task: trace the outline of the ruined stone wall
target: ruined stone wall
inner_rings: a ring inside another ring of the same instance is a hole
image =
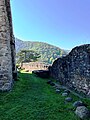
[[[43,62],[31,62],[27,63],[22,63],[21,68],[21,69],[25,69],[25,71],[29,70],[27,71],[32,72],[34,70],[48,70],[49,64],[47,64]]]
[[[10,0],[0,0],[0,90],[5,91],[10,90],[12,86],[13,82],[13,74],[16,70],[15,63],[15,42],[13,34],[12,21],[11,13],[10,4]]]
[[[50,69],[50,73],[53,78],[57,79],[61,84],[65,85],[71,89],[75,90],[79,92],[81,92],[90,97],[90,44],[86,44],[88,45],[84,45],[77,47],[75,47],[66,57],[60,58],[55,61]]]

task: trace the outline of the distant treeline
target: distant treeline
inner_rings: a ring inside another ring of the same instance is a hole
[[[24,41],[17,39],[16,40],[16,51],[17,53],[21,51],[19,50],[32,50],[36,52],[41,56],[38,60],[38,61],[42,61],[47,63],[52,64],[54,60],[67,54],[68,52],[68,51],[60,49],[60,48],[46,43],[40,42],[25,41]]]

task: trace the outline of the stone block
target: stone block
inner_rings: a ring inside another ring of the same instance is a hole
[[[75,113],[79,118],[84,119],[89,118],[90,116],[90,111],[84,106],[79,106],[81,107],[77,107]]]

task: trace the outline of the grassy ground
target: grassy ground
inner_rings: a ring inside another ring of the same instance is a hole
[[[73,97],[73,101],[70,103],[65,104],[64,101],[65,97],[62,97],[61,94],[56,94],[54,88],[48,85],[47,85],[46,81],[47,81],[46,79],[42,79],[35,76],[31,74],[25,73],[20,73],[20,77],[19,81],[15,82],[15,84],[13,90],[7,93],[0,93],[0,120],[80,120],[79,117],[78,119],[74,113],[74,108],[72,107],[72,103],[76,100],[80,100],[79,98],[73,95],[69,95]],[[90,109],[90,100],[85,100],[85,101],[89,106]]]

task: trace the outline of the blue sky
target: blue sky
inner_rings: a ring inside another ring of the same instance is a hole
[[[90,0],[11,0],[11,4],[13,20],[13,26],[15,38],[16,37],[23,40],[39,41],[44,42],[58,46],[61,48],[67,49],[71,49],[76,46],[78,45],[90,43]]]

